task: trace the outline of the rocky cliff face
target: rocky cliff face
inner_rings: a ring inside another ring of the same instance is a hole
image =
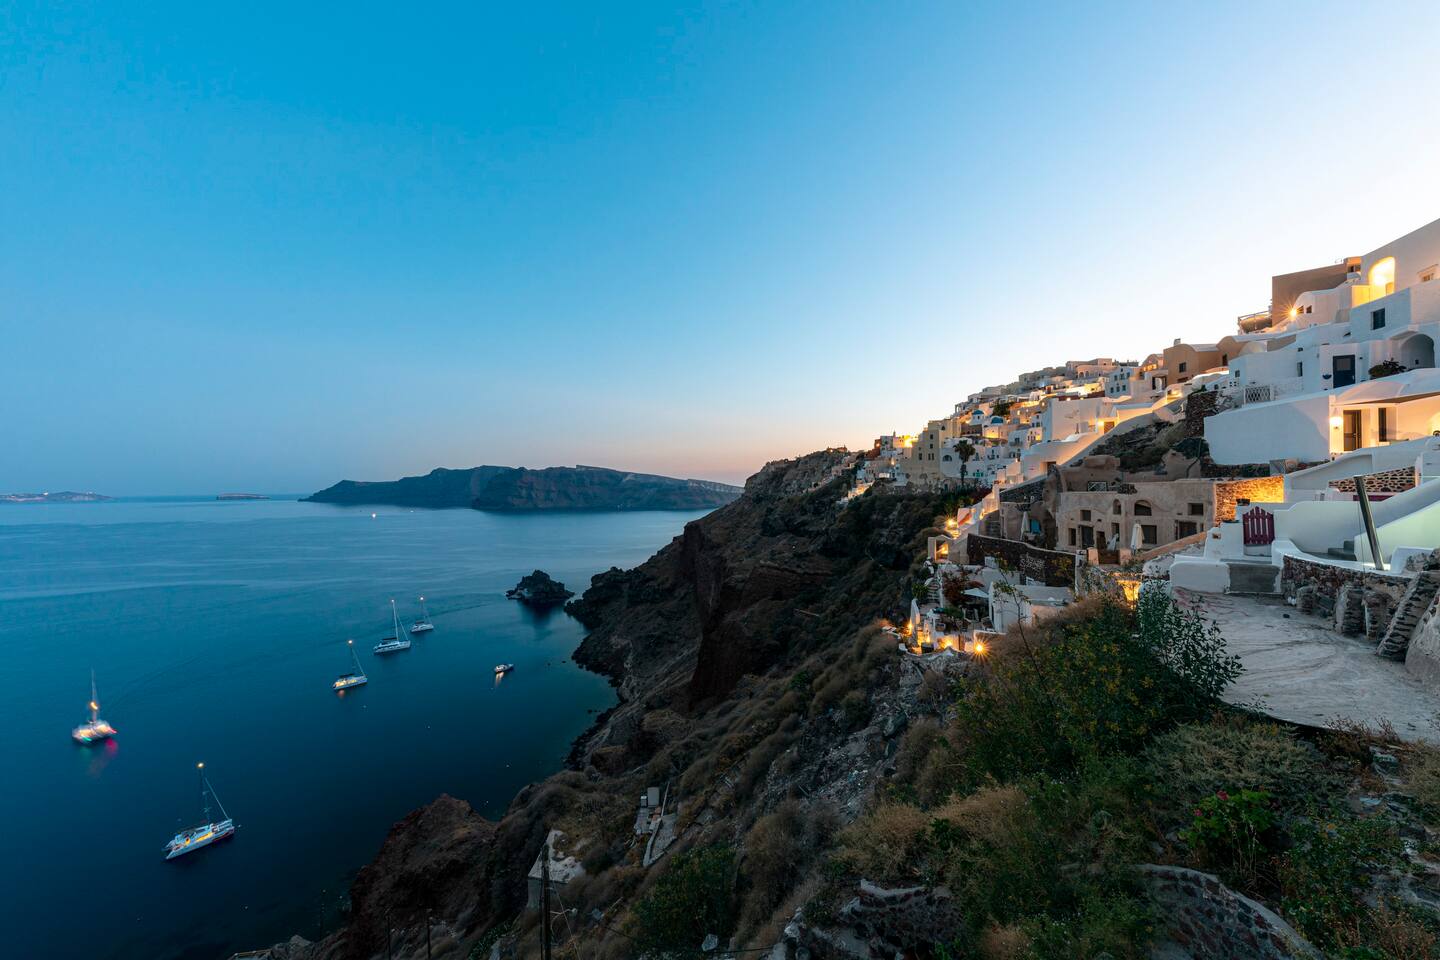
[[[305,499],[309,501],[343,504],[376,504],[432,508],[468,508],[500,512],[520,512],[544,510],[684,510],[712,508],[733,501],[740,493],[740,488],[708,481],[678,479],[592,467],[554,467],[537,470],[496,466],[482,466],[459,470],[438,468],[427,475],[380,482],[342,481]]]
[[[381,909],[416,912],[422,903],[438,904],[459,939],[470,945],[488,928],[520,914],[526,891],[525,876],[549,828],[558,826],[587,844],[580,854],[590,869],[634,858],[633,799],[647,785],[672,778],[690,791],[713,791],[709,801],[687,798],[695,821],[682,832],[688,841],[696,830],[732,834],[786,794],[776,777],[744,795],[723,772],[737,762],[736,746],[769,731],[740,718],[758,696],[772,704],[801,663],[824,663],[828,651],[850,651],[872,642],[866,629],[881,613],[901,611],[911,567],[940,503],[928,495],[865,497],[839,509],[841,483],[826,481],[840,454],[822,453],[769,465],[748,482],[741,499],[687,525],[683,534],[638,568],[603,572],[567,609],[589,629],[575,660],[612,678],[622,701],[575,745],[568,769],[522,791],[498,825],[484,822],[460,801],[444,797],[397,824],[378,856],[355,880],[349,926],[296,956],[310,960],[383,956]],[[836,762],[838,743],[857,758],[879,751],[895,731],[874,727],[854,734],[834,710],[801,724],[796,768],[811,792],[858,792],[870,781]]]

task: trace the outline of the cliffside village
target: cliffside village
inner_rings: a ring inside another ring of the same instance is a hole
[[[1440,558],[1440,418],[1440,373],[1434,362],[1440,331],[1440,220],[1362,255],[1272,278],[1270,308],[1238,317],[1232,330],[1213,343],[1174,342],[1139,360],[1076,359],[976,392],[914,434],[883,436],[850,463],[855,479],[846,500],[886,488],[955,488],[968,495],[941,535],[930,538],[924,584],[918,583],[909,621],[894,629],[903,649],[923,658],[985,652],[986,637],[1058,609],[1098,586],[1136,594],[1149,581],[1166,581],[1177,596],[1217,617],[1233,646],[1258,663],[1272,645],[1294,642],[1299,632],[1348,664],[1335,689],[1315,685],[1302,697],[1288,687],[1301,679],[1250,668],[1253,695],[1277,700],[1271,711],[1297,721],[1322,721],[1320,697],[1344,708],[1405,720],[1413,733],[1432,736],[1436,703],[1428,688],[1440,681]]]

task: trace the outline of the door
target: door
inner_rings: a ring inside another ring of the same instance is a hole
[[[1352,385],[1356,382],[1355,373],[1355,359],[1354,355],[1337,356],[1332,357],[1332,386],[1338,388]]]
[[[1343,449],[1347,452],[1359,449],[1361,445],[1361,410],[1345,410],[1343,414]]]
[[[1093,528],[1086,526],[1080,527],[1081,543],[1081,547],[1088,548],[1095,546],[1094,537],[1094,532]]]

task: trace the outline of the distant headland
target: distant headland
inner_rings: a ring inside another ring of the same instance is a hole
[[[27,493],[16,493],[0,494],[0,503],[26,504],[31,503],[66,503],[99,502],[110,501],[115,498],[92,492],[59,491],[59,492]]]
[[[467,469],[438,468],[425,475],[390,481],[343,481],[307,497],[307,501],[340,504],[375,504],[430,508],[466,508],[498,512],[521,512],[551,510],[686,510],[718,507],[734,500],[743,492],[741,487],[711,481],[672,478],[582,465],[536,469],[485,465]]]

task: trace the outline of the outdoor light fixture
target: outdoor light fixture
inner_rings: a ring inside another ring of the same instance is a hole
[[[1343,418],[1339,416],[1332,416],[1329,421],[1330,425],[1333,429],[1338,429],[1342,427],[1343,423]]]

